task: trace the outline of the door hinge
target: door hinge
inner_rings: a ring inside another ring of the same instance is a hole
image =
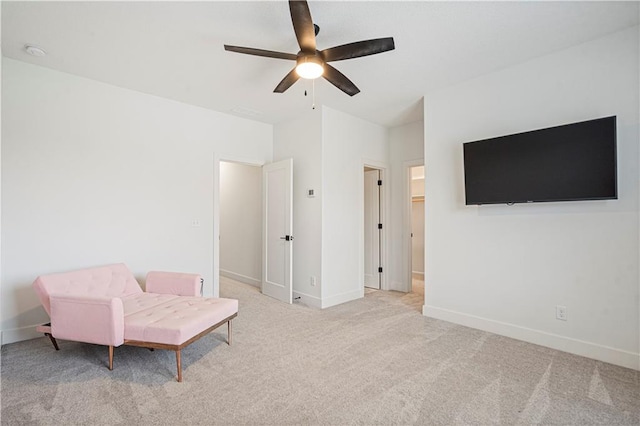
[[[383,226],[380,222],[378,225],[378,229],[383,229]]]
[[[379,267],[378,270],[379,273],[382,273],[383,272],[383,268],[381,267]]]
[[[382,186],[382,180],[378,180],[377,183],[378,186]]]

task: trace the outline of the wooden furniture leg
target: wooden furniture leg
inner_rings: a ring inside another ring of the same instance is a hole
[[[182,376],[181,357],[181,350],[179,349],[177,350],[176,351],[176,358],[177,366],[178,378],[178,382],[182,382]]]
[[[109,370],[113,370],[113,364],[114,348],[111,344],[109,347]]]
[[[198,340],[226,322],[228,323],[228,344],[231,345],[231,335],[232,329],[231,324],[231,320],[237,316],[237,312],[205,330],[186,341],[178,345],[130,340],[125,340],[124,343],[126,345],[149,348],[150,350],[157,349],[174,350],[176,353],[176,360],[178,375],[178,382],[182,382],[181,349]],[[110,351],[113,349],[110,346]]]

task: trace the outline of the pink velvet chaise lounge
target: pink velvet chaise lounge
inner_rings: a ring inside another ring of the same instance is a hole
[[[56,338],[109,346],[109,370],[113,369],[113,348],[124,344],[149,348],[175,350],[178,382],[182,382],[181,350],[221,325],[228,323],[228,344],[231,344],[231,322],[238,314],[238,301],[233,299],[200,297],[201,275],[170,272],[148,272],[146,279],[146,289],[144,293],[126,264],[115,264],[80,270],[39,276],[32,285],[51,319],[51,323],[36,328],[49,336],[57,351]]]

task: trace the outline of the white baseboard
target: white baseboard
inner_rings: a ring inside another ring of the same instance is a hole
[[[231,271],[220,269],[219,271],[220,275],[240,282],[259,288],[261,288],[261,281],[257,279],[240,274],[235,273]]]
[[[36,338],[43,337],[43,334],[36,331],[37,325],[22,327],[14,329],[3,330],[0,335],[0,344],[3,345]]]
[[[294,302],[299,302],[303,303],[308,306],[318,308],[322,308],[322,301],[320,298],[296,291],[293,291]],[[301,299],[295,299],[299,297]]]
[[[431,306],[423,305],[423,315],[442,320],[528,342],[570,353],[637,370],[640,370],[640,354],[596,344],[580,340],[502,322]]]
[[[354,300],[364,297],[364,289],[357,290],[340,294],[326,298],[321,299],[321,308],[326,308]]]

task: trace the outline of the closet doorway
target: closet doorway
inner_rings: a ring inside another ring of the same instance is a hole
[[[410,213],[411,219],[410,223],[411,225],[411,273],[412,291],[418,293],[424,294],[425,254],[425,230],[424,226],[425,222],[425,192],[424,165],[410,167],[410,183],[411,205]]]

